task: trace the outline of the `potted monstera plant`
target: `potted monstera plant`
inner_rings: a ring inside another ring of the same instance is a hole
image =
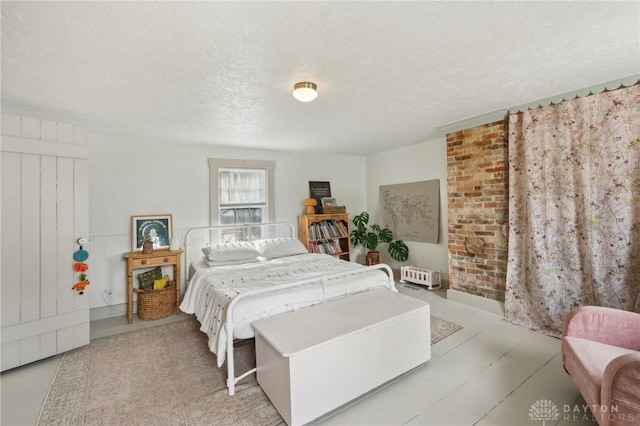
[[[355,227],[350,234],[351,243],[355,247],[362,245],[367,251],[365,257],[367,265],[372,265],[380,263],[380,254],[377,248],[380,243],[388,243],[388,251],[391,258],[400,262],[404,262],[408,259],[409,247],[401,240],[393,240],[393,232],[387,228],[383,228],[376,224],[369,225],[370,215],[366,212],[362,212],[354,217],[352,221]]]

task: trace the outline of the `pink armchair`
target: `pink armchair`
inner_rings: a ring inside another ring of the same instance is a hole
[[[640,314],[611,308],[591,306],[584,306],[575,309],[565,318],[561,350],[563,364],[588,405],[600,426],[629,425],[640,426]]]

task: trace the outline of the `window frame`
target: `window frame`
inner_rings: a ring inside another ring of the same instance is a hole
[[[219,197],[219,173],[220,169],[257,169],[266,170],[266,185],[267,193],[265,210],[267,215],[266,220],[264,217],[262,223],[268,223],[273,221],[275,217],[275,208],[274,179],[275,161],[271,160],[252,160],[230,159],[209,158],[208,163],[210,171],[210,226],[215,226],[219,225],[220,210]]]

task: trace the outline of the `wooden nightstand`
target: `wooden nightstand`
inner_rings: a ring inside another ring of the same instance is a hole
[[[130,325],[133,319],[133,269],[173,265],[173,277],[175,281],[176,314],[180,313],[179,308],[181,293],[181,256],[184,249],[179,249],[175,251],[165,250],[155,250],[149,254],[145,254],[140,251],[123,253],[123,257],[127,260],[127,283],[128,287],[127,300],[127,320]]]

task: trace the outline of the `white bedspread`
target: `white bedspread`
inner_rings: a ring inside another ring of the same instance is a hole
[[[209,336],[208,346],[217,356],[217,361],[219,368],[225,362],[227,335],[224,327],[227,307],[232,299],[238,294],[257,288],[267,287],[294,281],[354,270],[364,266],[355,263],[341,261],[329,255],[321,254],[302,254],[260,262],[200,269],[192,276],[180,307],[184,313],[195,314],[201,325],[200,329]],[[379,269],[365,273],[333,280],[326,284],[325,291],[319,282],[250,297],[240,300],[234,310],[234,338],[250,338],[255,335],[250,323],[259,319],[319,303],[325,300],[348,295],[377,287],[389,287],[388,275]],[[391,290],[396,291],[393,285]]]

